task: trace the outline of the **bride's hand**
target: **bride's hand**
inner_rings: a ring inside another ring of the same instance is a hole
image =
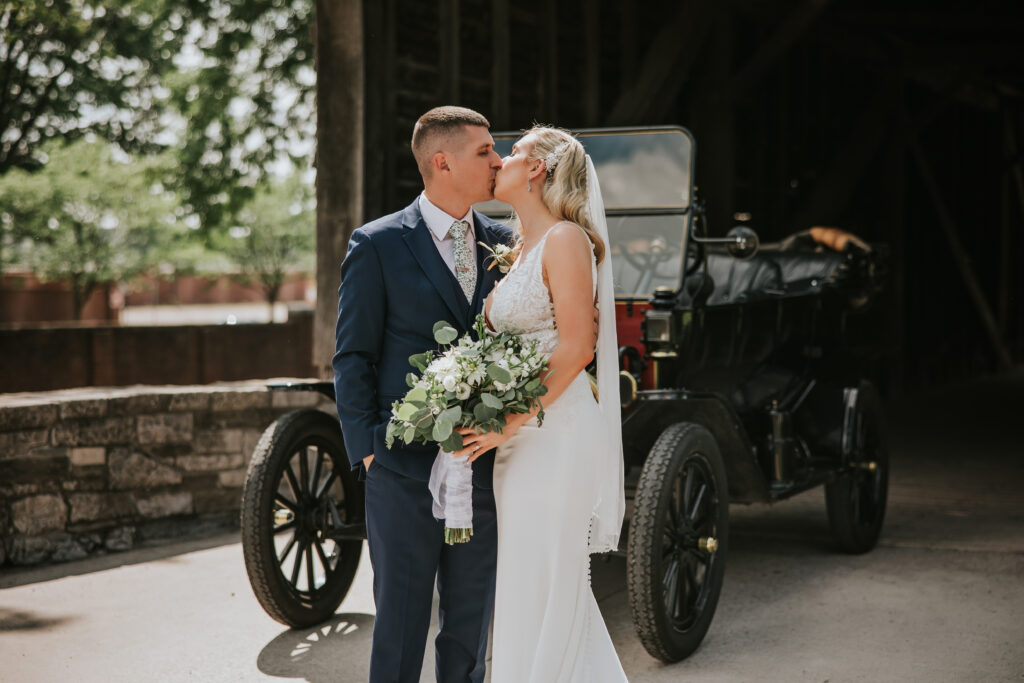
[[[469,462],[473,462],[482,455],[506,442],[531,415],[525,414],[515,414],[508,417],[508,422],[501,433],[495,432],[489,432],[478,434],[471,428],[459,428],[455,430],[463,436],[463,448],[453,453],[454,457],[469,456]]]

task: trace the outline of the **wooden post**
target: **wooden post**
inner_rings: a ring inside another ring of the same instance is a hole
[[[883,220],[888,238],[890,265],[889,269],[891,290],[889,294],[888,324],[892,341],[892,349],[885,360],[887,364],[886,390],[889,398],[897,398],[903,395],[906,375],[906,334],[907,330],[906,307],[906,275],[907,271],[905,209],[906,177],[906,150],[904,144],[891,144],[888,148],[887,158],[883,172],[882,203],[885,208]],[[890,113],[896,129],[892,137],[901,141],[909,124],[903,104],[905,97],[905,82],[902,76],[897,74]]]
[[[990,337],[1001,370],[1012,370],[1012,359],[1000,336],[997,324],[973,269],[972,265],[959,240],[957,228],[946,204],[918,140],[914,138],[911,143],[911,148],[926,188],[931,197],[938,218],[955,261],[985,329]]]
[[[460,95],[459,79],[460,71],[459,19],[459,0],[440,0],[440,47],[439,51],[440,89],[440,96],[443,104],[458,104]]]
[[[544,111],[547,119],[544,123],[555,124],[558,120],[558,2],[545,2],[541,14],[545,35],[545,57],[542,69],[543,77],[543,85],[540,110]]]
[[[493,0],[492,5],[493,62],[492,67],[492,97],[490,119],[493,130],[507,130],[510,125],[510,64],[509,60],[510,54],[509,25],[510,21],[509,0]]]
[[[314,40],[317,77],[317,149],[316,153],[317,239],[317,301],[315,311],[312,368],[317,377],[328,380],[334,376],[331,363],[334,347],[334,332],[337,314],[337,290],[340,283],[340,265],[346,252],[349,234],[363,222],[363,123],[364,81],[362,0],[316,0]]]
[[[584,40],[583,69],[582,79],[583,83],[583,98],[584,126],[595,126],[599,124],[600,111],[599,98],[600,66],[600,2],[588,2],[584,0],[579,7],[583,17]]]

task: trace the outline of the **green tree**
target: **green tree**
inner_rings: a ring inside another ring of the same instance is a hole
[[[174,251],[188,240],[188,230],[175,213],[176,199],[157,179],[166,173],[165,157],[149,157],[142,161],[115,158],[116,149],[104,142],[83,140],[69,145],[51,144],[39,151],[47,163],[42,170],[32,173],[18,169],[9,172],[0,183],[0,204],[4,223],[16,237],[15,257],[29,265],[43,279],[66,280],[71,286],[75,320],[80,319],[82,308],[98,284],[129,279],[160,264],[173,262]]]
[[[13,168],[36,169],[43,163],[39,151],[49,139],[72,140],[91,132],[128,150],[153,150],[169,92],[160,82],[181,50],[187,32],[183,28],[194,16],[205,16],[204,3],[197,0],[174,2],[165,0],[29,0],[0,1],[0,177]]]
[[[239,266],[245,279],[259,282],[272,309],[278,298],[281,287],[289,273],[298,272],[310,273],[314,268],[315,230],[315,202],[310,184],[304,181],[300,173],[294,173],[286,179],[273,179],[259,188],[253,197],[238,213],[239,223],[221,236],[219,243]]]
[[[248,0],[241,2],[210,0],[203,19],[196,18],[186,52],[192,55],[188,63],[165,80],[170,92],[170,102],[185,122],[177,148],[180,162],[179,189],[186,209],[198,217],[204,233],[235,224],[235,213],[252,198],[256,187],[267,178],[274,164],[286,160],[305,168],[312,160],[316,126],[315,103],[315,78],[311,32],[313,0]]]

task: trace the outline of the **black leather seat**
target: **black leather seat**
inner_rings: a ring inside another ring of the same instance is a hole
[[[836,270],[842,263],[844,259],[842,254],[832,251],[779,251],[775,252],[763,251],[762,256],[773,261],[779,266],[784,287],[787,292],[794,291],[814,291],[820,288],[833,277]]]
[[[726,254],[708,253],[707,271],[714,284],[714,288],[707,300],[709,306],[742,302],[782,292],[783,280],[780,266],[772,260],[757,255],[747,260],[741,260]]]

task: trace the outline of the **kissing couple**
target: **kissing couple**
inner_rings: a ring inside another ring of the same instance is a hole
[[[435,581],[439,599],[439,631],[434,639],[437,681],[483,683],[491,613],[493,620],[492,683],[626,681],[590,585],[590,554],[617,548],[624,508],[613,284],[604,211],[594,167],[579,141],[565,130],[535,126],[518,139],[507,158],[497,156],[486,117],[463,107],[445,106],[429,110],[414,124],[412,147],[425,190],[405,208],[354,230],[341,271],[334,371],[338,413],[350,463],[365,481],[366,524],[376,608],[370,659],[370,683],[419,681],[430,621]],[[491,331],[516,333],[525,341],[536,340],[548,359],[543,426],[533,413],[511,414],[501,433],[462,429],[464,448],[451,456],[472,461],[473,538],[468,543],[445,544],[443,520],[434,519],[428,482],[438,445],[384,445],[392,404],[405,395],[410,356],[434,349],[433,325],[443,319],[464,335],[482,311]],[[494,198],[512,205],[517,225],[515,231],[476,212],[471,205]],[[513,247],[514,261],[505,276],[486,259],[500,244]],[[596,355],[599,399],[594,395],[585,369]]]

